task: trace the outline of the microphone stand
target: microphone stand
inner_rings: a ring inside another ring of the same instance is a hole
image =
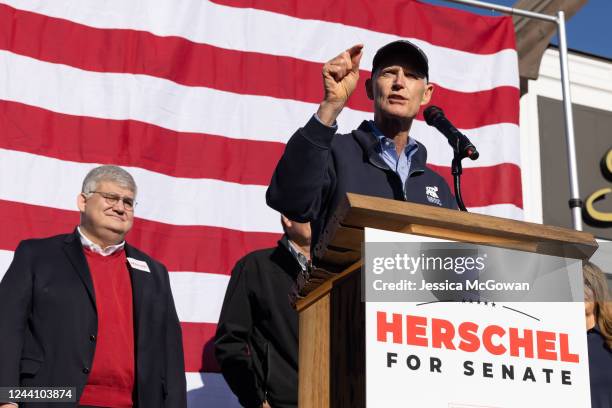
[[[454,189],[456,201],[460,210],[466,212],[468,212],[464,204],[461,193],[461,183],[462,167],[461,160],[467,156],[461,153],[459,147],[459,138],[457,138],[457,142],[453,149],[454,155],[451,166],[451,171],[453,176],[454,182]]]

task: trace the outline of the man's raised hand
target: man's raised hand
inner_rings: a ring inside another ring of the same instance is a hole
[[[356,87],[359,76],[359,65],[362,55],[363,44],[358,44],[343,52],[331,60],[324,64],[322,71],[324,90],[324,99],[317,112],[317,115],[322,122],[330,126],[334,123],[337,117],[345,105],[348,99]]]

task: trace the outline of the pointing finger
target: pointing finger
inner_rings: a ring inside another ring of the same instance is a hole
[[[348,52],[351,58],[352,59],[362,52],[362,50],[364,46],[363,44],[357,44],[346,50],[346,52]]]
[[[363,55],[363,53],[361,50],[358,54],[352,57],[352,66],[351,68],[352,72],[357,73],[359,73],[359,68],[361,59]]]

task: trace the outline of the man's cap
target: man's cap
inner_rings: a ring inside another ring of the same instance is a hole
[[[428,68],[428,59],[423,50],[411,42],[406,40],[398,40],[387,44],[380,48],[376,53],[373,59],[372,68],[372,73],[374,73],[387,58],[394,56],[402,56],[415,65],[414,67],[418,74],[422,74],[425,78],[429,79]]]

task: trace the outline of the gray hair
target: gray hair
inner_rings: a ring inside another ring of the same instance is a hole
[[[96,190],[100,182],[107,181],[115,183],[122,187],[132,191],[136,196],[137,188],[134,178],[125,170],[120,167],[112,165],[103,165],[93,169],[88,173],[83,181],[82,188],[82,193],[88,194]]]

